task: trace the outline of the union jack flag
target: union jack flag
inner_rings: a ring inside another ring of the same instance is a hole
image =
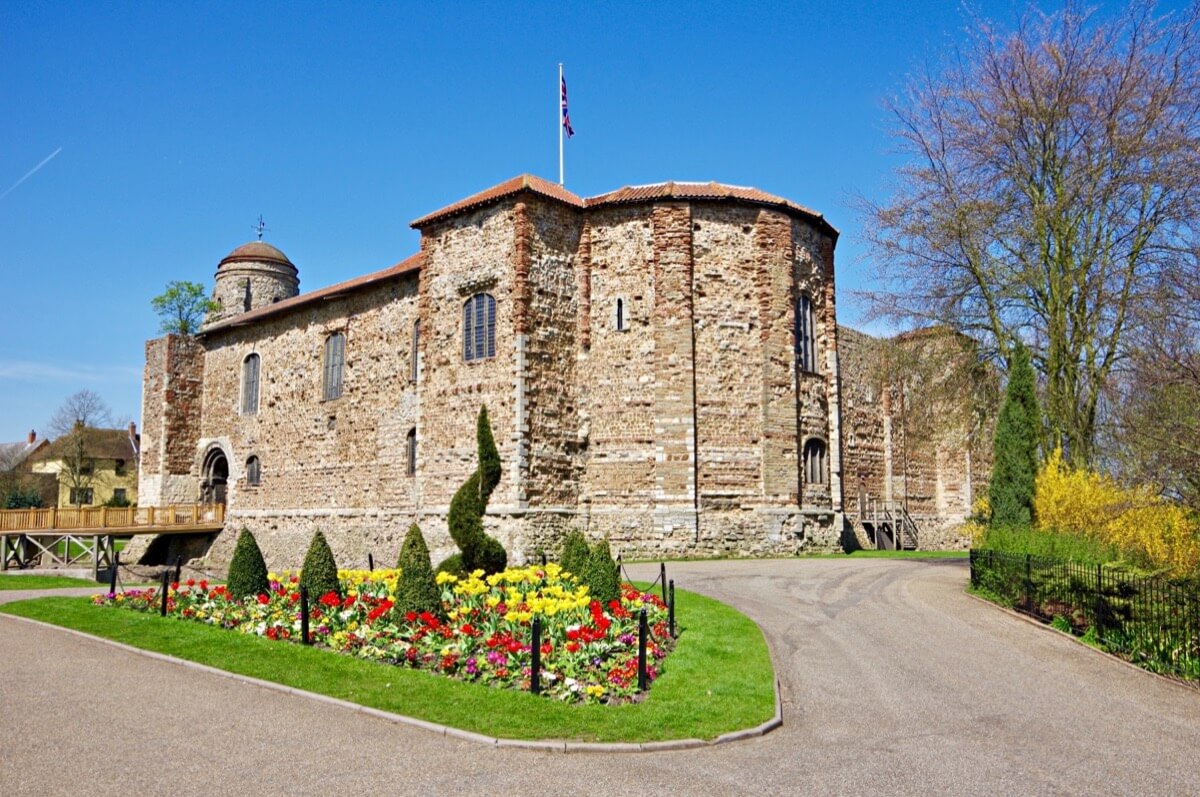
[[[574,133],[569,116],[567,98],[567,89],[565,81],[565,77],[561,77],[561,104],[562,126],[568,138],[573,137]]]

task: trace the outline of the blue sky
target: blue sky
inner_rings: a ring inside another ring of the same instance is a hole
[[[0,6],[0,194],[0,268],[4,291],[0,361],[0,442],[41,429],[63,398],[85,387],[102,395],[119,418],[139,420],[144,340],[158,335],[149,300],[175,278],[210,284],[216,264],[229,250],[253,238],[252,225],[262,213],[270,240],[298,264],[303,292],[387,266],[416,251],[419,238],[407,223],[427,212],[522,172],[557,178],[557,64],[564,61],[576,136],[567,143],[566,186],[581,196],[661,180],[712,180],[759,187],[823,212],[843,233],[837,249],[840,320],[862,322],[850,293],[869,275],[851,202],[854,194],[881,195],[896,164],[882,102],[924,58],[937,59],[963,37],[967,19],[955,3],[914,0],[901,3],[464,3],[442,4],[5,3]],[[1007,22],[1016,16],[1012,2],[980,3],[981,13]]]

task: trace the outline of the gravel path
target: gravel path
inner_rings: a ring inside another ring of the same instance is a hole
[[[88,640],[0,616],[0,793],[7,795],[97,794],[362,794],[366,793],[660,795],[854,794],[858,795],[1197,794],[1193,755],[1200,746],[1200,693],[1138,671],[964,595],[966,562],[849,559],[681,563],[668,566],[676,585],[729,601],[754,618],[766,632],[783,687],[784,727],[759,739],[697,750],[632,754],[568,754],[491,748],[393,724],[326,704],[155,661]],[[0,592],[0,603],[23,594]]]

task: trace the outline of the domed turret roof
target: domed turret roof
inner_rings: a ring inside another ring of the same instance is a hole
[[[221,260],[221,264],[229,262],[244,262],[248,261],[261,262],[273,262],[295,267],[286,255],[279,249],[261,240],[255,240],[239,246]]]

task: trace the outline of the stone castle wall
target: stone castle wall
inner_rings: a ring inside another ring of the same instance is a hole
[[[159,506],[193,503],[199,495],[198,483],[192,476],[192,461],[199,436],[202,411],[205,355],[203,347],[193,338],[173,334],[147,342],[142,404],[138,499],[142,505]]]

